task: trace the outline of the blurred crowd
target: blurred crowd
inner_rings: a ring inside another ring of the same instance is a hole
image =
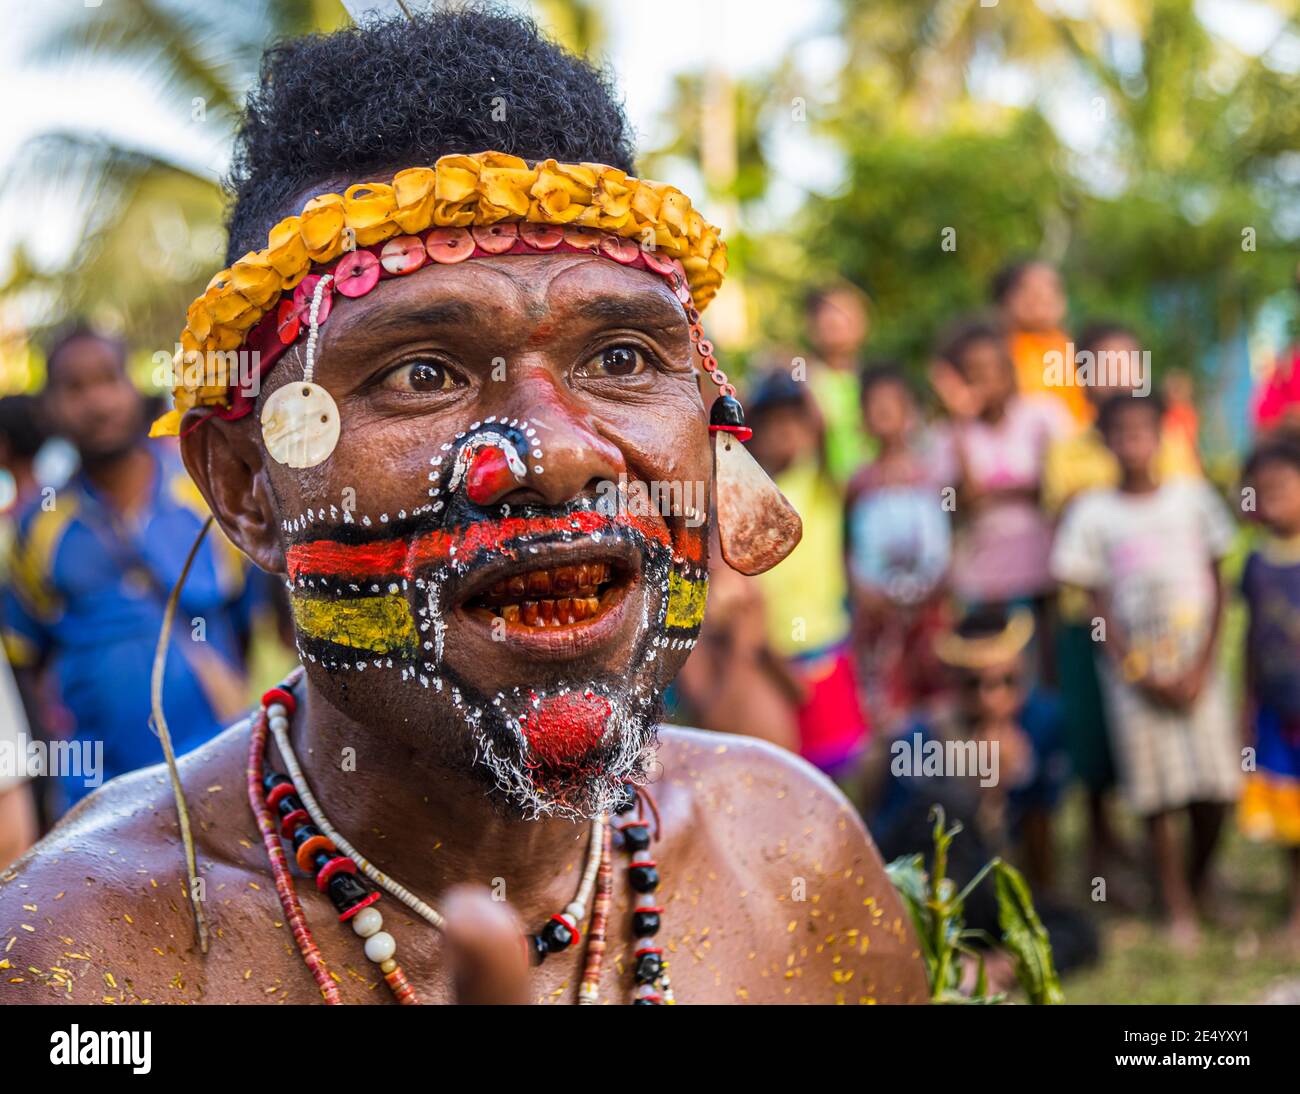
[[[0,528],[0,613],[7,664],[0,663],[0,867],[9,862],[85,796],[111,778],[160,762],[162,752],[150,712],[154,656],[169,593],[208,515],[203,500],[182,465],[175,445],[146,438],[159,401],[143,394],[129,375],[125,342],[79,324],[58,333],[46,351],[46,382],[39,396],[13,395],[0,399],[0,466],[8,495]],[[285,605],[277,587],[216,532],[200,544],[177,607],[161,680],[166,694],[165,716],[178,754],[202,744],[239,717],[249,704],[248,659],[255,621],[264,617],[272,635],[284,634]]]
[[[754,579],[715,564],[701,639],[668,696],[673,721],[760,737],[801,754],[839,782],[860,809],[886,859],[928,848],[933,804],[964,825],[951,871],[960,882],[996,853],[1020,863],[1031,883],[1065,970],[1096,957],[1098,939],[1087,901],[1152,902],[1178,946],[1194,950],[1205,918],[1230,914],[1215,887],[1215,861],[1227,823],[1287,850],[1289,938],[1300,949],[1300,351],[1278,365],[1256,398],[1256,441],[1237,481],[1212,483],[1203,471],[1191,379],[1173,368],[1154,375],[1140,332],[1109,321],[1066,331],[1067,301],[1059,271],[1038,260],[1011,265],[993,280],[990,310],[939,333],[924,369],[870,358],[871,301],[854,286],[834,283],[806,299],[806,346],[767,357],[741,392],[754,435],[749,449],[803,516],[804,539],[786,562]],[[173,446],[145,440],[154,407],[129,379],[125,344],[91,328],[73,327],[49,345],[44,391],[0,399],[0,467],[5,488],[0,600],[9,672],[0,663],[0,753],[40,755],[45,770],[0,768],[0,868],[100,782],[160,760],[149,707],[156,644],[170,588],[208,515]],[[260,620],[271,643],[291,644],[283,593],[216,534],[203,541],[183,590],[163,671],[167,719],[179,753],[199,745],[236,718],[249,698],[249,652]],[[1059,814],[1064,792],[1076,785],[1086,803],[1085,892],[1061,877]],[[1238,658],[1224,640],[1225,606],[1239,602],[1249,618]],[[972,897],[972,925],[993,927],[994,909]]]
[[[961,319],[938,335],[924,369],[869,357],[870,299],[843,283],[808,295],[805,346],[770,356],[742,391],[754,454],[803,516],[804,540],[785,563],[753,580],[715,566],[704,632],[674,689],[677,720],[761,737],[799,752],[839,782],[859,806],[886,859],[930,848],[933,804],[964,825],[953,875],[960,883],[996,853],[1019,863],[1032,884],[1064,970],[1098,955],[1093,901],[1161,915],[1174,946],[1193,952],[1205,922],[1231,921],[1233,910],[1216,885],[1215,865],[1227,824],[1284,849],[1289,862],[1284,935],[1300,951],[1300,428],[1300,353],[1280,362],[1255,398],[1255,442],[1238,481],[1211,483],[1202,467],[1192,381],[1184,370],[1153,370],[1140,332],[1106,320],[1067,330],[1068,303],[1060,273],[1044,261],[1009,265],[992,280],[988,313]],[[1086,804],[1085,850],[1064,879],[1059,818],[1064,794],[1077,785]],[[1227,649],[1223,620],[1229,603],[1242,603],[1249,619],[1241,651]],[[996,927],[989,902],[969,910],[975,926]]]

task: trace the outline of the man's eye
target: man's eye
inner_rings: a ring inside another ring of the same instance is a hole
[[[454,378],[448,369],[437,361],[421,359],[407,363],[391,371],[385,379],[385,386],[401,391],[424,393],[440,391],[455,386]]]
[[[583,365],[579,371],[583,376],[598,377],[628,377],[637,375],[644,371],[647,364],[644,354],[634,346],[628,345],[610,346],[596,354]]]

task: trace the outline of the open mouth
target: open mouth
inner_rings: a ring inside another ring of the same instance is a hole
[[[588,623],[603,616],[617,604],[630,585],[633,573],[615,561],[589,561],[577,564],[532,568],[509,575],[466,601],[464,607],[479,618],[490,621],[500,618],[510,625],[539,629],[553,629]]]

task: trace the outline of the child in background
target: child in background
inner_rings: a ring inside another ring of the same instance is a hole
[[[957,532],[951,574],[952,590],[965,605],[1033,606],[1040,646],[1036,658],[1045,677],[1051,680],[1047,622],[1054,585],[1048,566],[1052,534],[1051,523],[1038,505],[1044,462],[1050,444],[1073,429],[1068,417],[1055,399],[1018,393],[1016,373],[1000,331],[986,323],[964,323],[945,343],[931,372],[932,383],[953,418],[941,435],[943,452],[937,462],[956,489]]]
[[[813,355],[808,363],[808,382],[824,428],[825,463],[832,479],[842,487],[872,454],[871,444],[860,428],[860,395],[858,379],[861,352],[870,332],[870,301],[866,294],[849,282],[839,282],[827,287],[812,290],[805,299],[806,336]]]
[[[1108,799],[1117,778],[1097,667],[1098,651],[1093,636],[1090,598],[1087,591],[1065,584],[1058,595],[1056,650],[1059,683],[1066,712],[1067,740],[1074,770],[1087,792],[1089,823],[1088,876],[1113,875],[1113,861],[1125,857],[1109,816]],[[1070,502],[1088,490],[1117,487],[1121,477],[1119,465],[1095,425],[1054,441],[1048,450],[1043,477],[1043,506],[1057,520]],[[1150,382],[1140,343],[1132,330],[1114,322],[1092,323],[1077,336],[1076,352],[1091,355],[1094,366],[1087,394],[1096,408],[1115,395],[1126,394],[1144,381]],[[1189,449],[1185,432],[1168,429],[1168,413],[1156,465],[1159,482],[1201,473],[1195,449]]]
[[[945,581],[951,550],[950,519],[940,500],[944,477],[921,423],[914,394],[903,372],[891,364],[866,369],[861,380],[863,422],[879,447],[879,455],[850,481],[846,501],[846,566],[849,582],[857,664],[874,723],[888,732],[936,692],[940,674],[933,653],[933,637],[944,627]]]
[[[1246,478],[1256,491],[1257,513],[1268,534],[1247,559],[1241,583],[1250,618],[1246,642],[1248,741],[1255,748],[1256,769],[1247,774],[1239,812],[1240,827],[1250,838],[1277,843],[1287,848],[1290,866],[1290,917],[1286,933],[1293,948],[1300,950],[1300,438],[1281,431],[1257,449],[1246,465]]]
[[[868,727],[859,700],[849,645],[849,619],[843,561],[844,516],[842,495],[825,466],[822,422],[806,385],[779,368],[759,378],[746,404],[747,420],[755,432],[749,450],[803,517],[803,540],[783,562],[757,578],[763,597],[769,647],[783,657],[802,686],[805,697],[797,713],[801,755],[833,776],[850,773],[865,747]]]
[[[1001,323],[1006,331],[1009,351],[1016,368],[1019,390],[1026,395],[1043,395],[1058,403],[1078,427],[1090,424],[1094,412],[1084,390],[1075,381],[1074,368],[1067,355],[1068,338],[1063,329],[1067,308],[1067,301],[1059,273],[1052,265],[1039,260],[1015,262],[1001,269],[992,281],[992,297],[999,310]],[[1058,382],[1050,382],[1049,354],[1061,354],[1062,364]]]
[[[912,830],[917,815],[926,815],[933,802],[942,803],[950,821],[966,822],[992,851],[1009,857],[1017,853],[1037,897],[1053,884],[1052,814],[1070,769],[1062,744],[1060,705],[1051,694],[1034,686],[1026,651],[1033,633],[1032,614],[1025,608],[1009,614],[998,608],[980,608],[933,637],[940,678],[945,686],[945,702],[914,720],[890,747],[882,787],[871,796],[880,804],[869,825],[880,845],[892,854],[918,848],[895,848],[899,833]],[[928,742],[974,742],[978,748],[961,753],[966,770],[933,770],[924,763]]]
[[[1061,582],[1091,591],[1093,615],[1102,619],[1103,687],[1125,796],[1132,809],[1146,820],[1159,889],[1175,945],[1193,949],[1199,938],[1196,904],[1211,897],[1211,866],[1228,803],[1237,797],[1242,774],[1225,679],[1217,663],[1216,648],[1224,601],[1218,566],[1231,544],[1235,528],[1223,503],[1204,480],[1183,478],[1160,483],[1156,472],[1163,408],[1158,397],[1120,394],[1102,403],[1097,424],[1120,468],[1119,486],[1088,492],[1067,508],[1052,555],[1052,571]],[[1184,810],[1191,821],[1191,845],[1187,865],[1175,823]]]

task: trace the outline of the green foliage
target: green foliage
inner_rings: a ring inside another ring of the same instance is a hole
[[[1013,958],[1017,979],[1032,1004],[1060,1004],[1064,999],[1053,963],[1049,938],[1033,906],[1031,894],[1020,872],[1000,858],[993,858],[961,891],[947,874],[948,849],[961,830],[960,822],[946,829],[943,810],[937,806],[932,810],[934,851],[932,870],[927,874],[921,853],[898,858],[886,867],[887,874],[903,899],[919,942],[934,1003],[977,1004],[1001,1003],[1003,995],[989,995],[983,953],[975,944],[987,940],[984,932],[964,927],[963,910],[966,898],[990,873],[994,880],[1002,945]],[[959,990],[965,959],[978,962],[974,990],[969,996]]]

